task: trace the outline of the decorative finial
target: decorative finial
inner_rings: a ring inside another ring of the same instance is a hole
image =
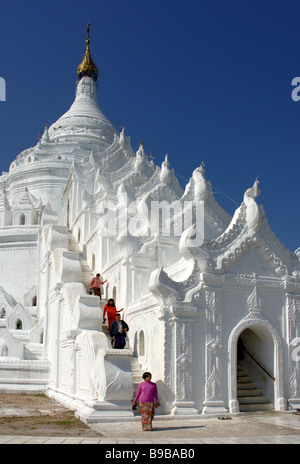
[[[261,192],[258,186],[259,180],[258,182],[258,177],[257,177],[252,187],[246,190],[245,194],[244,195],[244,200],[246,204],[249,204],[250,201],[251,205],[256,199],[259,195]]]
[[[77,73],[78,77],[78,80],[85,76],[90,77],[95,81],[99,80],[98,79],[98,75],[99,75],[97,66],[94,63],[90,55],[90,23],[88,23],[87,32],[86,47],[86,51],[84,56],[83,59],[78,67]]]

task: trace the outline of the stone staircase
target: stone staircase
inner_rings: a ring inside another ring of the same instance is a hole
[[[81,250],[77,241],[73,234],[69,230],[68,237],[68,247],[69,251],[73,251],[81,253],[79,252],[83,251]]]
[[[80,261],[82,272],[82,281],[88,293],[89,291],[89,284],[92,278],[92,271],[86,260],[84,260],[82,256],[82,252],[76,239],[69,230],[68,239],[68,250],[71,251],[78,252],[80,255]],[[143,382],[142,375],[145,370],[135,357],[131,362],[133,377],[134,388],[133,393],[133,401],[135,397],[139,383]],[[110,339],[108,327],[108,321],[106,316],[106,322],[102,324],[102,330],[105,335]],[[105,301],[102,299],[100,302],[100,310],[103,312]],[[139,407],[134,412],[135,415],[139,415]]]
[[[82,256],[82,252],[76,239],[69,230],[68,239],[68,250],[80,253],[80,261],[82,272],[82,282],[86,289],[87,293],[89,292],[89,285],[92,278],[93,277],[91,268],[90,267],[86,260],[84,260]]]
[[[92,278],[92,272],[90,267],[86,260],[81,259],[80,261],[82,272],[82,282],[85,287],[87,291],[88,294],[89,292],[89,285]]]
[[[73,234],[69,230],[68,239],[68,250],[80,253],[79,254],[79,259],[81,266],[82,273],[81,280],[86,290],[89,294],[89,285],[91,280],[93,276],[92,271],[88,263],[83,257],[82,250],[81,250],[77,241]],[[108,328],[108,323],[106,317],[106,323],[102,325],[102,330],[105,335],[110,339]],[[101,314],[101,318],[102,317],[104,306],[107,301],[103,300],[99,300]]]
[[[273,409],[273,404],[269,402],[267,397],[262,394],[261,389],[257,388],[255,384],[243,369],[238,365],[237,372],[237,398],[239,402],[240,412],[257,411],[269,411]]]

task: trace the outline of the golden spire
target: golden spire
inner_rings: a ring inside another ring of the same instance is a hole
[[[79,81],[82,77],[87,76],[93,78],[93,80],[97,81],[98,77],[98,69],[96,65],[94,63],[90,55],[90,35],[89,37],[90,29],[90,23],[88,23],[87,33],[86,46],[86,51],[84,56],[81,62],[78,67],[77,71],[78,79]]]

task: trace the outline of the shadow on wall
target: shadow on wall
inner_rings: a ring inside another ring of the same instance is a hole
[[[156,411],[157,414],[169,414],[171,411],[173,403],[175,399],[175,396],[171,389],[166,385],[166,383],[161,380],[157,380],[159,381],[156,381],[158,392],[159,406]]]

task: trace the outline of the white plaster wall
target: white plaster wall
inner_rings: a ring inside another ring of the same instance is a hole
[[[24,246],[4,249],[0,247],[0,277],[1,287],[2,287],[19,302],[23,303],[23,297],[32,286],[37,285],[37,248],[33,247],[27,248],[25,244]]]
[[[50,160],[52,161],[38,161],[31,164],[19,166],[10,172],[6,186],[9,200],[11,204],[17,203],[23,197],[25,190],[25,186],[27,186],[30,192],[37,200],[41,199],[44,205],[50,203],[54,211],[55,210],[60,211],[62,207],[62,194],[69,175],[69,168],[70,162]]]

